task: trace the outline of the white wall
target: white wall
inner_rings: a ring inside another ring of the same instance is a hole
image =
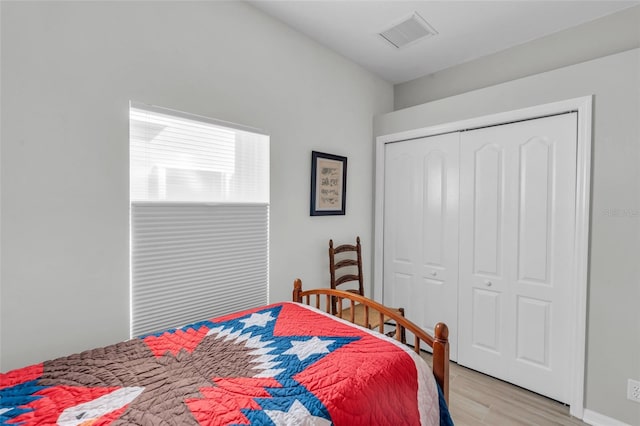
[[[394,86],[394,95],[395,109],[401,109],[485,87],[559,68],[640,47],[640,5],[568,29],[440,71]]]
[[[264,129],[271,135],[271,190],[270,301],[290,300],[293,278],[302,277],[307,287],[328,285],[327,239],[352,240],[358,233],[364,240],[368,277],[371,271],[372,185],[372,115],[393,109],[392,86],[242,2],[1,2],[1,68],[1,230],[0,371],[129,338],[128,101],[134,100]],[[347,216],[309,218],[310,153],[313,149],[348,156]]]
[[[589,95],[594,95],[591,220],[586,385],[586,409],[634,425],[640,425],[640,405],[626,399],[627,378],[640,379],[640,261],[640,159],[640,48],[482,89],[378,116],[374,122],[374,134],[383,135]]]

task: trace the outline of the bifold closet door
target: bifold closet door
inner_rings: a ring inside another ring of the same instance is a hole
[[[459,133],[452,133],[385,145],[384,262],[384,278],[383,301],[388,306],[405,307],[405,316],[432,334],[436,323],[442,321],[447,323],[450,331],[450,352],[452,360],[457,358],[457,305],[458,243],[458,179]]]
[[[460,225],[458,363],[513,383],[563,402],[568,402],[571,382],[567,341],[572,338],[570,280],[573,263],[576,171],[577,113],[566,114],[463,132],[460,141]]]

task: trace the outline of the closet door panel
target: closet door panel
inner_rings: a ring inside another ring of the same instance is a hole
[[[474,153],[473,164],[473,175],[464,177],[474,179],[474,186],[470,195],[473,197],[473,222],[472,227],[474,235],[473,242],[473,262],[475,274],[491,275],[496,277],[501,275],[502,256],[503,214],[504,189],[503,180],[503,159],[504,153],[501,147],[493,143],[489,143],[484,145]]]
[[[516,246],[514,263],[516,268],[512,279],[510,292],[513,306],[516,327],[514,331],[515,353],[509,365],[510,380],[527,388],[562,402],[568,402],[571,388],[570,365],[567,343],[572,336],[570,321],[574,298],[570,291],[572,261],[574,252],[577,119],[575,112],[521,123],[517,134],[519,174],[516,196],[518,201],[513,214],[517,219]]]
[[[564,402],[568,401],[571,383],[568,354],[564,348],[571,335],[569,322],[572,298],[568,291],[572,264],[575,218],[576,113],[559,115],[465,132],[461,135],[460,188],[461,196],[459,298],[459,363]]]
[[[432,334],[436,322],[446,322],[449,327],[451,339],[451,359],[457,359],[457,300],[458,176],[458,134],[447,134],[385,145],[385,170],[384,281],[383,302],[389,306],[404,307],[406,316]],[[399,285],[399,276],[404,281]]]
[[[520,147],[519,160],[521,165],[520,176],[519,206],[518,277],[520,281],[526,281],[549,285],[549,278],[551,220],[553,201],[552,195],[553,187],[553,179],[552,172],[554,156],[553,147],[545,140],[538,138],[532,138]]]
[[[445,153],[439,150],[434,150],[423,156],[422,173],[423,199],[422,210],[422,234],[421,238],[422,248],[422,265],[438,268],[443,268],[443,262],[445,258],[445,242],[446,204],[441,201],[446,200],[446,162]]]
[[[498,136],[491,133],[475,134],[476,138],[470,139],[468,134],[473,132],[464,132],[461,137],[460,168],[460,194],[459,307],[460,317],[458,359],[460,363],[477,369],[494,376],[500,375],[503,369],[506,351],[504,333],[506,310],[505,299],[505,260],[507,224],[505,220],[505,204],[508,200],[508,183],[505,178],[507,171],[507,153]]]

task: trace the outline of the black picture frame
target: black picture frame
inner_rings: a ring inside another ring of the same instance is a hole
[[[312,151],[311,180],[310,216],[345,215],[346,211],[347,166],[347,157],[314,151]]]

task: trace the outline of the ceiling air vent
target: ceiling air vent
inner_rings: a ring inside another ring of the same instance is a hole
[[[397,48],[401,48],[420,39],[426,38],[437,34],[437,31],[431,26],[416,12],[412,16],[387,30],[380,33],[381,36],[390,43]]]

